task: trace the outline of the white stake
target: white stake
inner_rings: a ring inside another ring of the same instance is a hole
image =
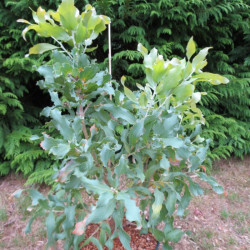
[[[108,38],[109,52],[109,72],[110,76],[112,76],[111,67],[111,25],[109,22],[108,27]]]
[[[111,23],[109,23],[108,26],[108,39],[109,53],[109,57],[108,55],[109,61],[109,73],[112,78],[111,60],[111,55],[112,57],[111,52]],[[112,100],[112,95],[110,95],[110,100]],[[111,80],[110,83],[111,85]]]

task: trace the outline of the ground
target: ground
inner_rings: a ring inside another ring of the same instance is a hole
[[[205,195],[200,197],[194,197],[183,218],[176,217],[175,226],[187,232],[178,244],[173,245],[174,250],[216,249],[220,250],[249,249],[250,245],[250,214],[249,210],[250,204],[249,196],[250,182],[250,157],[246,157],[244,161],[233,159],[216,162],[212,174],[225,189],[225,195],[218,195],[214,193],[208,185],[202,184],[205,191]],[[13,174],[0,179],[0,249],[16,250],[20,249],[31,250],[36,250],[45,249],[46,239],[46,232],[41,221],[36,221],[32,227],[32,234],[25,236],[23,232],[29,218],[29,213],[27,210],[29,202],[29,197],[23,197],[17,200],[10,199],[11,194],[18,189],[23,188],[25,179],[17,175]],[[40,187],[43,192],[47,192],[48,188],[44,187]],[[141,247],[132,249],[143,249]]]

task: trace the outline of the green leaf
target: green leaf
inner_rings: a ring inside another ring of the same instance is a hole
[[[110,217],[113,213],[116,206],[116,203],[114,199],[112,199],[108,201],[107,204],[106,204],[102,206],[97,206],[91,213],[88,218],[86,222],[86,226],[87,225],[91,223],[99,223],[100,221],[104,221]]]
[[[183,195],[179,203],[179,205],[177,211],[177,215],[179,216],[183,216],[184,212],[184,211],[188,206],[190,202],[191,198],[191,195],[188,187],[185,183],[185,190]]]
[[[30,47],[29,52],[30,56],[32,54],[41,54],[47,51],[52,50],[59,48],[60,47],[55,46],[51,44],[45,43],[40,43],[38,44],[37,44],[31,48]]]
[[[120,107],[115,106],[112,104],[104,104],[103,106],[102,104],[102,108],[109,111],[113,116],[113,117],[117,119],[120,118],[126,121],[131,124],[135,124],[136,120],[133,114],[128,111],[127,109]]]
[[[95,194],[99,194],[99,195],[106,192],[112,192],[108,186],[104,183],[101,182],[97,180],[93,180],[89,179],[85,176],[84,175],[78,168],[76,168],[74,174],[74,175],[80,179],[87,190],[90,191],[94,192]]]
[[[164,233],[160,230],[154,227],[153,229],[152,227],[152,233],[157,241],[160,242],[162,242],[165,238],[165,237]]]
[[[114,150],[110,149],[110,148],[109,144],[105,144],[102,149],[100,153],[100,158],[104,166],[107,167],[108,165],[108,161],[111,160],[112,156],[113,158],[115,154]]]
[[[97,49],[98,47],[97,45],[96,47],[88,48],[84,51],[88,53],[93,51]]]
[[[127,160],[126,156],[122,155],[120,158],[119,163],[115,168],[115,171],[116,175],[120,176],[121,174],[125,174],[126,172],[126,171],[128,164],[128,158]]]
[[[189,184],[189,188],[192,194],[196,196],[201,195],[203,195],[203,190],[200,186],[200,185],[192,181],[190,181]]]
[[[48,238],[48,245],[50,246],[54,245],[54,238],[53,236],[56,226],[55,218],[53,212],[50,212],[47,218],[46,219],[47,236]]]
[[[172,216],[173,212],[174,214],[175,208],[175,207],[177,199],[175,192],[171,191],[173,192],[170,191],[169,190],[168,195],[165,205],[168,211],[169,216]]]
[[[37,135],[32,135],[30,138],[31,141],[34,141],[39,139],[41,138]]]
[[[38,209],[35,213],[30,219],[28,223],[25,228],[25,234],[31,233],[31,226],[35,219],[41,216],[45,216],[44,215],[43,209]]]
[[[70,123],[67,119],[66,117],[61,115],[61,111],[57,110],[59,109],[55,109],[51,111],[51,117],[53,118],[53,122],[55,126],[60,132],[63,137],[67,140],[72,140],[74,136],[74,130],[70,127]]]
[[[221,194],[225,191],[224,190],[222,186],[218,184],[216,180],[213,177],[209,176],[208,177],[205,173],[199,172],[201,173],[197,173],[203,181],[204,181],[208,182],[216,193]]]
[[[169,242],[164,242],[162,248],[162,250],[172,250],[173,248],[167,243]]]
[[[12,195],[12,197],[19,198],[20,198],[21,195],[24,190],[22,189],[18,189],[20,190],[16,190]]]
[[[158,218],[160,215],[161,210],[162,208],[162,204],[164,200],[164,194],[161,192],[156,188],[155,187],[154,194],[155,200],[153,204],[152,203],[152,208],[153,212],[152,217],[154,219]]]
[[[49,152],[56,156],[57,156],[58,159],[63,159],[67,154],[70,150],[70,144],[68,143],[69,144],[63,143],[58,143],[58,144],[50,149]]]
[[[126,217],[128,221],[136,221],[140,226],[141,222],[140,209],[137,207],[136,202],[136,201],[131,199],[129,194],[122,191],[117,196],[117,200],[123,200],[125,205],[126,211]]]
[[[32,205],[34,206],[38,205],[40,199],[41,200],[46,200],[46,199],[41,193],[34,189],[30,189],[28,190],[30,197],[31,195],[32,201]]]
[[[92,236],[91,238],[90,236],[90,241],[96,246],[98,250],[103,250],[103,248],[98,239],[97,238]]]
[[[130,237],[122,228],[119,228],[118,233],[119,238],[123,246],[126,250],[131,250],[130,243],[131,238]]]
[[[184,144],[184,143],[181,139],[173,137],[173,138],[162,139],[163,143],[165,147],[170,146],[175,148],[179,148],[183,146]]]
[[[127,97],[132,101],[135,103],[137,103],[138,102],[136,97],[132,91],[126,87],[124,85],[124,92]]]
[[[191,37],[187,45],[186,52],[187,50],[186,55],[188,59],[189,61],[190,59],[195,52],[196,50],[195,41],[194,43],[193,37]]]
[[[46,134],[43,134],[44,138],[44,139],[41,143],[40,145],[43,150],[45,150],[49,151],[52,147],[57,146],[57,142],[58,144],[57,140],[53,139],[55,138],[50,137]]]
[[[160,162],[160,167],[166,170],[167,172],[169,170],[170,164],[169,160],[168,160],[165,155],[164,153]]]
[[[69,206],[65,208],[64,213],[66,217],[64,222],[63,225],[64,230],[66,230],[66,231],[70,229],[73,229],[75,224],[75,214],[76,206]]]
[[[201,162],[199,157],[195,155],[191,155],[189,159],[192,165],[190,170],[193,171],[194,171],[200,166],[202,162]]]
[[[174,229],[174,230],[169,232],[166,237],[167,239],[168,240],[175,243],[179,242],[181,238],[184,233],[184,232],[179,229]]]
[[[132,146],[134,146],[138,140],[143,134],[144,130],[144,119],[143,119],[139,121],[132,127],[132,128],[129,134],[129,141]]]
[[[143,107],[145,107],[147,104],[147,97],[145,92],[141,92],[140,96],[139,97],[139,105]]]

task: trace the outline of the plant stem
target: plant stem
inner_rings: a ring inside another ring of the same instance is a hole
[[[73,62],[73,57],[71,55],[66,49],[61,42],[56,39],[56,38],[52,36],[53,39],[60,45],[63,50],[63,52],[64,50],[66,54],[67,52],[67,54],[72,60]]]
[[[86,126],[84,119],[84,117],[86,113],[88,108],[89,108],[90,104],[89,103],[85,109],[84,111],[83,108],[83,107],[80,103],[79,108],[79,112],[80,116],[82,119],[81,118],[82,125],[82,129],[85,139],[88,140],[89,138],[89,137]],[[96,165],[99,167],[100,167],[100,166],[96,157],[95,153],[93,152],[92,151],[92,156],[94,160]]]

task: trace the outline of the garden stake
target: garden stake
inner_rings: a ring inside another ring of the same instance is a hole
[[[108,55],[109,59],[109,73],[112,78],[111,60],[111,21],[108,25],[108,37],[109,53],[109,57]],[[110,95],[110,100],[112,100],[112,95]],[[111,80],[110,83],[111,85]]]

